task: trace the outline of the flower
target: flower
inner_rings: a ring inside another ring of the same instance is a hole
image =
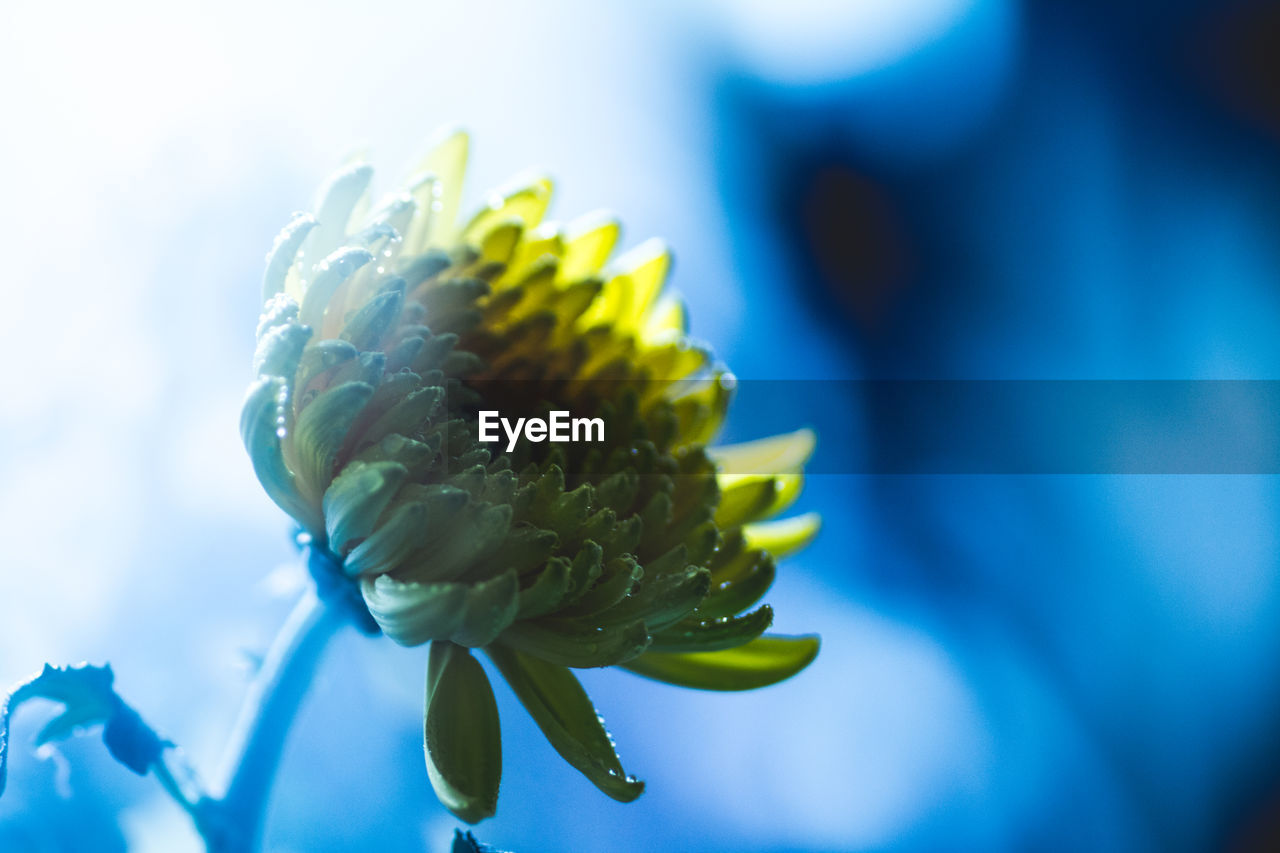
[[[497,710],[488,678],[470,650],[483,649],[559,753],[606,794],[623,802],[639,796],[644,784],[624,773],[610,737],[571,668],[618,665],[653,679],[703,689],[740,690],[773,684],[803,669],[817,654],[818,638],[765,636],[773,611],[756,605],[773,581],[776,559],[806,544],[818,529],[816,515],[764,522],[795,499],[814,439],[808,430],[736,446],[706,449],[725,415],[734,381],[708,350],[687,338],[684,304],[663,288],[671,262],[666,247],[652,240],[610,262],[620,227],[613,218],[595,214],[563,227],[544,221],[552,184],[542,176],[515,181],[459,226],[455,221],[469,138],[453,131],[434,146],[407,188],[369,210],[370,166],[358,162],[337,173],[321,191],[314,215],[297,214],[268,255],[254,372],[240,427],[258,477],[272,499],[298,522],[358,591],[381,632],[406,647],[430,642],[424,734],[428,768],[437,795],[457,816],[472,823],[494,813],[502,766]],[[608,427],[604,444],[524,443],[513,450],[477,441],[479,409],[526,414],[560,409],[601,418]]]

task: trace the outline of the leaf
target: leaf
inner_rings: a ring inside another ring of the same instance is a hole
[[[644,783],[625,774],[608,732],[587,694],[570,670],[500,645],[494,645],[485,650],[557,752],[570,764],[581,772],[605,794],[621,802],[631,802],[644,791]]]
[[[104,724],[104,742],[115,759],[141,776],[158,759],[166,744],[134,711],[121,700],[112,687],[114,676],[109,666],[97,667],[85,664],[57,668],[46,664],[41,673],[21,684],[0,701],[0,795],[4,791],[7,767],[8,728],[13,710],[30,699],[47,699],[64,705],[63,711],[45,726],[36,738],[37,745],[68,737],[80,728]]]
[[[477,840],[471,832],[464,833],[460,830],[456,830],[450,853],[503,853],[505,852]]]
[[[429,660],[424,727],[424,745],[428,772],[437,796],[454,815],[470,824],[495,814],[501,775],[501,741],[497,707],[488,679],[480,665],[467,649],[447,642],[432,643]]]
[[[803,670],[818,654],[820,642],[817,636],[794,637],[767,635],[739,647],[716,652],[690,654],[650,652],[622,665],[627,669],[642,676],[675,685],[706,690],[735,691],[755,689],[780,682]]]

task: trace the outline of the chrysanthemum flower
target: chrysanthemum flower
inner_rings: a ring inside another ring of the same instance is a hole
[[[623,802],[636,798],[644,784],[625,774],[607,732],[571,668],[618,665],[650,678],[708,690],[742,690],[773,684],[803,669],[817,653],[817,637],[764,636],[773,612],[759,601],[774,579],[776,559],[804,545],[817,530],[816,516],[764,522],[795,499],[814,438],[807,430],[743,445],[707,449],[725,414],[734,381],[705,348],[687,338],[684,304],[664,289],[671,255],[653,240],[611,261],[620,225],[597,214],[564,226],[543,221],[552,190],[546,178],[521,180],[494,194],[473,218],[455,223],[469,140],[456,131],[435,145],[406,189],[369,209],[370,166],[353,164],[326,183],[313,215],[299,215],[284,229],[268,257],[253,383],[243,411],[242,433],[258,477],[273,500],[309,532],[314,549],[343,573],[385,635],[406,647],[430,643],[424,737],[430,778],[442,802],[471,823],[494,813],[501,768],[499,728],[492,688],[472,649],[483,649],[560,754],[605,793]],[[478,441],[477,412],[483,408],[521,416],[560,409],[605,420],[604,443],[565,445],[525,442],[512,451]]]

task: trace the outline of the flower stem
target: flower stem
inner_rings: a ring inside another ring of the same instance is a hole
[[[223,773],[213,788],[213,794],[197,804],[194,812],[197,826],[210,850],[219,853],[245,853],[258,849],[271,788],[288,733],[310,685],[329,640],[350,618],[343,608],[326,606],[310,584],[276,637],[250,687],[228,745]]]

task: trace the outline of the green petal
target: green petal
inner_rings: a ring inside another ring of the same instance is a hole
[[[281,293],[272,297],[264,304],[256,331],[256,339],[260,339],[270,330],[278,326],[297,322],[299,307],[295,299]]]
[[[251,459],[255,473],[270,498],[282,509],[314,533],[323,531],[323,524],[317,513],[300,495],[294,475],[287,466],[282,454],[281,435],[287,425],[288,387],[284,379],[277,377],[263,377],[251,386],[242,411],[240,427],[243,441]]]
[[[302,299],[299,316],[302,323],[316,328],[320,327],[329,304],[339,287],[359,269],[375,259],[367,250],[351,247],[337,250],[327,257],[317,266],[314,277],[308,284]]]
[[[456,631],[464,616],[468,585],[455,583],[403,583],[384,574],[374,579],[366,577],[361,582],[361,592],[372,616],[387,636],[398,644],[410,647],[420,645],[430,640],[445,640]]]
[[[392,462],[381,462],[368,464],[355,463],[347,466],[324,493],[323,507],[330,548],[336,553],[343,553],[351,541],[369,536],[377,521],[408,475],[408,470],[402,465]]]
[[[340,337],[351,342],[356,348],[363,351],[376,349],[401,313],[404,302],[403,290],[396,288],[379,294],[368,301],[346,324]]]
[[[295,427],[294,442],[300,469],[297,473],[318,498],[328,486],[334,473],[335,461],[350,428],[373,393],[373,386],[362,382],[350,382],[325,390],[300,413]]]
[[[770,605],[764,605],[754,611],[740,616],[704,621],[693,619],[683,621],[653,636],[652,648],[656,651],[671,652],[700,652],[717,651],[743,645],[760,636],[772,624],[773,613]]]
[[[415,571],[414,577],[427,580],[458,580],[464,578],[473,581],[489,579],[483,574],[491,575],[508,567],[490,565],[486,558],[500,547],[510,529],[512,510],[509,505],[487,506],[473,504],[454,524],[452,534],[444,539],[433,551],[423,566]]]
[[[314,258],[323,258],[343,243],[353,212],[366,192],[373,176],[373,168],[365,163],[355,163],[332,175],[319,192],[316,207],[316,218],[320,226],[306,247],[309,255]]]
[[[569,561],[560,557],[550,559],[533,584],[520,591],[518,619],[527,619],[539,617],[554,611],[564,598],[570,583],[571,573]]]
[[[427,767],[433,788],[441,802],[457,817],[469,823],[475,823],[495,814],[501,776],[501,741],[497,707],[488,679],[480,665],[467,649],[447,642],[435,642],[431,647],[428,670],[424,727],[424,743]]]
[[[740,576],[714,587],[697,609],[697,616],[705,620],[732,616],[752,606],[762,598],[772,584],[776,574],[775,560],[766,551],[750,551],[754,559],[749,569]]]
[[[548,620],[541,622],[520,621],[511,626],[502,634],[501,641],[517,650],[558,665],[581,668],[608,666],[636,658],[648,647],[650,639],[644,624],[640,622],[604,630],[569,622]]]
[[[621,802],[631,802],[644,791],[644,783],[626,775],[603,723],[586,693],[570,670],[501,646],[494,646],[485,650],[557,752],[569,763],[581,772],[605,794]]]
[[[692,612],[706,596],[710,587],[710,576],[706,569],[690,566],[676,573],[652,577],[647,567],[639,589],[612,608],[596,616],[593,621],[606,626],[641,619],[653,630],[660,630],[682,619]]]
[[[264,274],[262,297],[264,303],[284,290],[287,273],[294,263],[303,242],[317,224],[316,220],[308,214],[297,214],[277,237],[272,249],[267,257],[267,266]]]
[[[344,563],[345,571],[352,576],[362,574],[375,575],[401,568],[410,555],[423,544],[424,540],[436,532],[432,523],[432,507],[427,501],[412,501],[400,505],[391,510],[387,519],[378,524],[375,530],[349,553]]]
[[[406,192],[400,195],[392,196],[380,205],[371,216],[371,221],[376,224],[383,224],[388,226],[400,235],[405,237],[418,206],[412,197]]]
[[[619,557],[612,560],[605,566],[601,575],[592,588],[570,606],[562,610],[562,615],[573,617],[593,614],[612,607],[622,600],[644,576],[644,571],[631,557]]]
[[[724,691],[748,690],[775,684],[799,672],[815,659],[820,643],[818,636],[787,637],[766,635],[739,647],[716,652],[685,654],[675,653],[649,652],[623,665],[626,669],[643,676],[675,685],[700,689]]]
[[[381,416],[364,430],[365,441],[377,441],[390,434],[412,435],[421,431],[446,397],[444,389],[438,386],[428,386],[410,394],[392,406]]]
[[[461,625],[451,639],[458,644],[473,647],[484,646],[496,639],[516,618],[519,602],[519,590],[518,577],[513,570],[489,581],[471,585],[466,598],[465,613]]]
[[[254,357],[254,375],[278,376],[291,380],[297,371],[304,349],[312,334],[312,330],[308,327],[292,323],[271,327],[259,340]]]

